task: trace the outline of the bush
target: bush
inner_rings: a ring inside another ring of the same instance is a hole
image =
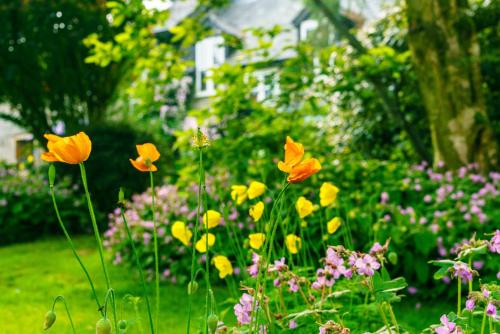
[[[57,221],[49,189],[46,168],[37,168],[29,164],[20,164],[19,167],[0,164],[0,177],[2,181],[0,188],[0,245],[31,240],[51,234],[60,234],[61,230]],[[87,223],[86,208],[82,194],[77,185],[72,186],[69,178],[56,178],[55,190],[57,203],[63,220],[71,232],[81,232]]]

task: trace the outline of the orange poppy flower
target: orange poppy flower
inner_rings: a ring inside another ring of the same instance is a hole
[[[160,158],[160,154],[154,144],[150,143],[146,143],[141,145],[136,145],[137,150],[139,155],[135,160],[129,159],[132,165],[138,170],[144,172],[157,171],[157,167],[152,164]]]
[[[83,132],[79,132],[78,134],[66,137],[62,137],[51,134],[45,134],[44,137],[48,140],[47,145],[48,152],[43,153],[41,157],[43,161],[52,162],[61,162],[71,164],[78,164],[87,160],[91,151],[92,144],[88,136]]]
[[[291,138],[287,136],[285,147],[285,161],[280,161],[278,164],[278,168],[282,171],[289,174],[287,180],[291,183],[296,183],[304,181],[305,179],[321,170],[321,164],[316,158],[310,158],[303,160],[302,159],[304,155],[304,149],[302,144],[294,142]]]
[[[285,153],[285,162],[280,161],[278,164],[278,168],[282,171],[286,173],[290,173],[293,167],[300,163],[304,155],[304,149],[303,145],[299,143],[295,143],[288,135],[286,139],[286,144],[284,145]]]

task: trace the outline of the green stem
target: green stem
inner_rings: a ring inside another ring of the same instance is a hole
[[[458,293],[457,302],[457,316],[460,317],[461,315],[461,281],[460,277],[457,277],[457,289]]]
[[[86,174],[85,168],[83,163],[79,163],[80,168],[82,180],[86,196],[86,198],[91,219],[93,229],[96,241],[98,246],[98,250],[102,267],[104,274],[106,282],[107,288],[109,291],[111,283],[110,282],[106,266],[104,259],[102,242],[100,236],[99,230],[97,224],[93,207],[88,189],[87,179]]]
[[[83,270],[91,288],[93,295],[97,305],[98,310],[103,314],[94,285],[90,276],[83,262],[79,256],[74,245],[70,236],[63,222],[59,212],[55,196],[54,188],[51,184],[50,189],[53,204],[59,224],[69,244],[73,254]]]
[[[472,293],[473,289],[473,274],[472,276],[468,283],[469,293],[470,294]],[[470,255],[468,260],[468,264],[469,268],[473,269],[472,268],[472,255]]]
[[[397,334],[399,334],[400,333],[399,328],[399,326],[395,315],[393,311],[392,307],[390,303],[387,303],[388,308],[389,310],[389,314],[392,322],[395,327]]]
[[[154,172],[150,171],[150,184],[152,195],[152,213],[153,227],[154,249],[155,271],[155,278],[156,300],[155,325],[156,330],[158,331],[159,316],[160,304],[160,287],[159,264],[158,246],[157,229],[157,225],[155,215],[155,197],[154,182],[153,173]]]
[[[198,184],[198,188],[197,209],[196,222],[194,228],[194,237],[192,245],[191,273],[191,277],[190,282],[191,286],[193,286],[195,277],[195,262],[196,254],[195,243],[198,238],[198,231],[200,219],[201,212],[202,178],[203,173],[202,171],[203,167],[202,148],[199,149],[198,166],[199,180]],[[192,311],[192,299],[193,291],[191,291],[188,296],[188,309],[187,334],[191,333],[190,332],[190,327]]]
[[[76,333],[73,321],[68,307],[65,299],[64,296],[60,295],[56,297],[53,303],[52,310],[54,313],[55,306],[57,301],[61,300],[63,302],[68,318],[69,319],[73,334],[77,334]]]
[[[207,334],[208,334],[208,318],[211,313],[212,309],[212,305],[210,297],[212,293],[210,281],[209,244],[208,242],[209,238],[208,236],[209,232],[208,223],[208,201],[206,189],[205,184],[205,180],[204,169],[202,174],[203,180],[202,189],[202,193],[204,197],[203,203],[204,205],[204,211],[206,216],[205,223],[204,228],[205,226],[205,232],[206,236],[205,240],[206,244],[205,263],[206,290],[207,288],[206,297],[206,309],[205,330]]]
[[[150,304],[145,280],[143,272],[135,245],[124,213],[123,208],[120,208],[121,214],[123,220],[127,235],[129,239],[131,246],[132,250],[140,276],[146,302],[151,331],[152,334],[155,333]]]
[[[261,261],[259,267],[265,262],[265,267],[264,271],[267,272],[270,257],[272,252],[275,234],[278,226],[278,222],[274,222],[274,212],[279,203],[281,210],[281,202],[284,194],[290,183],[286,183],[276,198],[275,204],[273,206],[271,210],[269,222],[272,224],[271,229],[271,237],[267,238],[262,249],[262,253],[265,257],[265,259]],[[254,325],[258,327],[258,312],[256,312],[256,308],[258,293],[259,293],[263,269],[259,268],[257,277],[257,281],[256,288],[254,294],[251,317],[250,326],[250,333],[253,333]],[[269,249],[266,257],[266,248],[269,247]]]
[[[483,316],[481,327],[481,334],[484,334],[486,319],[487,311],[486,306],[487,306],[486,304],[484,309]]]

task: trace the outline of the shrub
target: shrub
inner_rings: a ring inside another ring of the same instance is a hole
[[[0,245],[31,240],[51,234],[61,233],[53,208],[52,200],[50,195],[47,177],[46,168],[37,168],[29,163],[17,166],[0,164],[0,177],[2,181],[0,188]],[[56,197],[62,218],[68,225],[69,229],[73,232],[81,232],[87,222],[85,216],[86,212],[81,191],[77,185],[71,186],[70,179],[67,177],[56,180],[55,188]]]

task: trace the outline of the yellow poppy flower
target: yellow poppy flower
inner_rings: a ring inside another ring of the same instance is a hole
[[[52,162],[61,162],[71,164],[78,164],[87,160],[91,151],[92,144],[88,136],[83,132],[79,132],[78,134],[67,137],[61,137],[51,134],[45,134],[44,137],[48,140],[47,145],[48,152],[43,153],[41,157],[43,161]]]
[[[133,166],[138,170],[142,172],[148,172],[153,171],[151,172],[157,171],[157,167],[152,164],[160,158],[160,154],[157,149],[155,145],[151,143],[147,143],[140,145],[135,145],[138,152],[139,157],[134,160],[130,159],[129,160]]]
[[[313,212],[314,208],[314,207],[313,203],[305,198],[306,197],[300,196],[296,203],[296,210],[299,215],[300,218],[302,219],[309,215]]]
[[[261,201],[250,207],[249,211],[249,215],[254,219],[254,223],[255,222],[259,221],[263,214],[264,210],[264,203]]]
[[[226,256],[218,255],[213,257],[212,262],[215,266],[216,268],[219,272],[219,276],[222,280],[223,279],[228,275],[234,274],[233,273],[233,268],[231,263]]]
[[[262,246],[266,238],[265,234],[263,233],[255,233],[249,235],[249,243],[251,248],[256,249],[260,249]]]
[[[288,249],[291,254],[297,254],[301,247],[301,238],[293,234],[290,234],[286,236],[285,242]]]
[[[173,237],[177,239],[183,243],[184,245],[188,246],[190,241],[192,237],[192,232],[187,228],[185,223],[181,221],[177,221],[172,225],[171,230]]]
[[[249,186],[248,191],[248,198],[251,200],[260,196],[265,192],[266,186],[265,184],[260,182],[254,181],[252,181]]]
[[[203,224],[206,229],[210,229],[215,227],[219,225],[221,218],[221,214],[218,212],[214,210],[209,210],[203,215],[202,220],[203,218]],[[207,226],[208,223],[208,228]]]
[[[327,230],[329,234],[331,234],[335,233],[342,223],[341,219],[338,217],[334,217],[334,218],[327,222]]]
[[[201,253],[205,253],[207,250],[206,246],[207,242],[207,234],[203,234],[200,239],[200,240],[197,241],[195,245],[196,250]],[[213,246],[215,243],[215,235],[211,233],[208,233],[208,246],[209,248]]]
[[[231,186],[231,198],[236,201],[236,204],[239,205],[243,203],[247,198],[247,187],[244,185],[235,185]]]
[[[320,203],[322,207],[328,206],[335,202],[339,190],[336,186],[331,183],[327,182],[326,182],[324,183],[323,183],[320,189]]]

